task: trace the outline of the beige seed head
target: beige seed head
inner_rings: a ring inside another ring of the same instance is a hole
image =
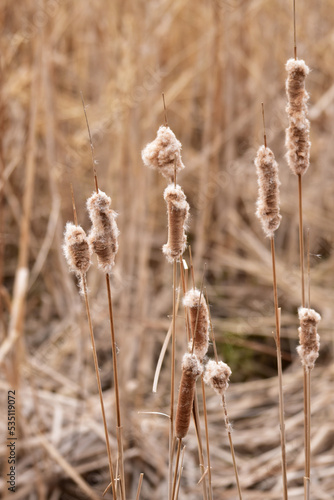
[[[305,88],[305,81],[306,77],[309,73],[309,69],[303,60],[288,59],[286,66],[288,73],[286,83],[286,91],[288,100],[287,109],[289,120],[289,126],[286,130],[286,138],[285,142],[287,150],[286,158],[290,168],[295,175],[303,175],[309,167],[310,146],[311,144],[309,138],[310,123],[307,117],[308,111],[308,104],[309,96]]]
[[[297,351],[300,357],[302,363],[308,371],[313,370],[315,362],[319,355],[320,342],[320,338],[317,332],[317,325],[321,319],[321,317],[315,310],[301,307],[298,311],[300,322],[300,326],[298,330],[299,334],[299,340],[300,344],[297,348]]]
[[[279,190],[280,182],[278,176],[278,166],[273,153],[268,147],[261,146],[258,151],[255,161],[256,170],[258,178],[258,197],[256,215],[260,220],[264,231],[267,237],[272,237],[279,226],[281,219],[279,203]]]
[[[145,165],[151,168],[157,169],[163,176],[170,180],[174,179],[174,174],[175,168],[177,173],[184,168],[181,158],[181,150],[182,146],[170,128],[165,126],[161,126],[158,130],[156,139],[145,147],[142,152],[142,158]]]
[[[164,194],[164,198],[167,204],[168,222],[168,242],[163,247],[163,252],[166,256],[168,261],[172,263],[174,259],[180,259],[186,248],[187,240],[185,232],[187,222],[189,215],[189,206],[184,193],[179,185],[170,184],[165,190]]]
[[[205,368],[204,379],[205,383],[211,386],[218,394],[222,396],[228,388],[229,384],[229,377],[231,376],[232,372],[229,366],[225,363],[221,361],[217,362],[213,360],[209,360]]]
[[[68,222],[65,227],[64,238],[63,251],[71,272],[74,272],[80,275],[87,272],[91,263],[91,251],[86,234],[81,226]]]
[[[207,352],[209,344],[209,313],[207,304],[205,299],[198,289],[190,289],[185,295],[183,301],[184,306],[189,308],[190,323],[192,336],[194,340],[194,353],[200,361],[202,361]],[[192,340],[189,346],[189,350],[192,350]]]
[[[113,266],[114,266],[116,254],[118,250],[118,241],[119,231],[116,222],[117,213],[110,209],[111,199],[105,193],[99,190],[99,193],[94,193],[87,201],[87,207],[92,224],[92,228],[89,235],[89,242],[98,259],[98,265],[101,270],[106,273],[111,273]]]
[[[187,353],[183,356],[182,367],[182,375],[179,390],[177,410],[175,423],[176,435],[177,438],[182,439],[186,436],[189,428],[194,395],[196,380],[203,372],[202,366],[196,355]]]

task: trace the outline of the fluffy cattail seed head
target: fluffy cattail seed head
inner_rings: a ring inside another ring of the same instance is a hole
[[[278,166],[273,153],[268,147],[261,146],[258,151],[257,155],[255,159],[255,163],[258,179],[258,198],[256,215],[260,220],[266,236],[272,237],[279,226],[281,219],[279,203],[279,190],[280,182],[278,176]]]
[[[309,167],[309,160],[311,143],[309,139],[310,127],[309,119],[305,118],[303,128],[298,128],[296,125],[292,124],[286,129],[286,137],[285,144],[287,149],[286,158],[290,168],[295,175],[303,175]]]
[[[175,425],[177,438],[182,439],[186,436],[189,428],[192,408],[196,381],[197,377],[201,375],[203,371],[202,365],[196,356],[197,355],[186,353],[183,358],[182,365],[182,375],[179,390],[178,401]]]
[[[286,69],[288,72],[288,77],[286,81],[286,91],[288,100],[287,109],[289,120],[289,126],[286,130],[286,135],[287,161],[290,168],[295,175],[303,175],[309,167],[310,144],[309,135],[310,124],[307,115],[308,111],[307,106],[309,96],[305,88],[305,79],[309,72],[309,69],[303,60],[289,59],[286,64]]]
[[[182,255],[186,248],[187,239],[185,232],[186,224],[189,214],[189,206],[184,193],[179,185],[170,184],[165,190],[164,194],[164,198],[167,204],[168,222],[168,243],[163,246],[163,252],[166,256],[168,261],[172,263],[174,259],[179,259]]]
[[[222,396],[225,392],[229,385],[229,377],[231,376],[232,372],[229,366],[225,363],[221,361],[217,362],[213,360],[209,360],[209,361],[206,365],[205,371],[204,378],[205,383],[211,386],[218,394]]]
[[[301,307],[298,311],[300,322],[300,326],[298,330],[299,334],[299,339],[300,345],[296,348],[301,360],[302,363],[308,371],[313,370],[315,362],[319,355],[320,342],[320,338],[317,332],[317,325],[321,319],[321,317],[315,310]]]
[[[151,168],[157,169],[163,176],[170,180],[174,178],[174,171],[177,173],[184,168],[181,158],[181,143],[177,140],[175,135],[169,127],[161,126],[158,130],[156,139],[145,147],[142,152],[142,158],[145,165]]]
[[[105,193],[99,190],[98,193],[94,193],[87,201],[87,207],[92,224],[92,228],[89,237],[89,242],[97,256],[99,268],[106,273],[111,273],[113,267],[115,262],[115,257],[118,250],[118,240],[119,232],[116,222],[117,214],[110,208],[111,200]]]
[[[184,306],[189,308],[190,323],[192,336],[194,340],[194,349],[193,351],[200,361],[202,361],[207,352],[209,343],[209,313],[207,304],[205,299],[198,289],[191,289],[185,294],[183,301]],[[192,340],[189,346],[190,351],[192,349]]]
[[[73,272],[80,274],[88,272],[91,262],[91,251],[86,234],[81,226],[68,222],[65,227],[63,251],[70,269]]]

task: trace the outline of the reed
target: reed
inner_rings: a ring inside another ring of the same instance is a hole
[[[288,499],[287,471],[286,444],[284,412],[283,382],[280,331],[280,314],[278,302],[275,251],[275,232],[279,227],[281,220],[279,201],[279,189],[280,183],[278,175],[278,166],[273,153],[267,146],[264,113],[264,107],[262,102],[262,112],[264,132],[264,145],[259,148],[255,161],[256,170],[258,179],[258,197],[256,214],[260,221],[265,234],[270,240],[271,246],[273,285],[274,304],[276,329],[275,338],[278,377],[279,405],[280,433],[282,465],[283,493],[284,500]]]
[[[86,274],[90,266],[92,253],[87,236],[82,227],[78,225],[76,220],[74,224],[69,222],[66,224],[63,249],[65,257],[68,263],[70,271],[75,273],[79,280],[80,291],[84,298],[87,317],[90,335],[93,354],[93,358],[102,415],[108,459],[111,485],[113,493],[113,498],[117,499],[114,477],[114,469],[111,452],[109,438],[108,429],[105,412],[98,361],[92,322],[88,297]],[[76,219],[76,212],[74,209],[74,215]]]
[[[168,242],[164,245],[162,250],[168,261],[173,264],[173,300],[172,333],[171,372],[170,405],[169,459],[169,499],[172,500],[173,476],[174,434],[175,367],[176,325],[176,294],[177,272],[177,261],[181,259],[186,246],[186,241],[185,229],[189,211],[189,206],[181,187],[176,184],[177,173],[184,168],[181,158],[181,143],[176,139],[175,135],[168,126],[166,108],[164,94],[162,94],[165,114],[165,126],[161,126],[158,130],[156,139],[147,145],[142,152],[142,158],[145,165],[151,168],[155,169],[172,183],[165,189],[164,197],[167,204],[168,220]]]

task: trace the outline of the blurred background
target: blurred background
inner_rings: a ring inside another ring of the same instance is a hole
[[[186,167],[178,177],[192,209],[187,238],[192,247],[196,284],[200,286],[204,270],[219,356],[231,366],[233,372],[228,397],[242,487],[247,499],[282,499],[281,487],[275,343],[270,246],[255,216],[257,181],[253,161],[258,147],[263,143],[261,105],[264,101],[268,144],[280,165],[282,222],[276,236],[279,301],[282,311],[282,336],[290,497],[303,499],[303,417],[302,370],[296,356],[298,318],[297,309],[301,302],[299,266],[297,181],[285,162],[285,63],[293,54],[292,1],[264,0],[142,0],[86,1],[54,0],[14,2],[3,0],[1,9],[0,140],[1,189],[0,193],[1,375],[1,430],[2,495],[15,499],[59,499],[94,498],[108,485],[108,465],[85,312],[74,276],[70,275],[61,250],[65,222],[73,219],[70,186],[72,181],[79,222],[87,231],[90,227],[85,204],[94,189],[91,153],[80,93],[84,96],[93,142],[100,188],[111,196],[121,235],[112,286],[120,378],[128,497],[134,499],[140,472],[145,472],[141,499],[165,498],[167,489],[168,420],[163,416],[140,412],[169,412],[169,350],[162,367],[157,393],[151,393],[155,368],[172,316],[172,268],[160,251],[167,238],[166,208],[163,196],[166,180],[142,165],[141,149],[154,138],[164,118],[161,94],[165,93],[169,125],[182,143],[182,158]],[[312,68],[306,84],[310,95],[311,165],[303,180],[304,222],[310,232],[311,306],[321,313],[321,355],[312,374],[312,450],[313,500],[333,499],[334,406],[333,371],[334,173],[333,131],[334,127],[334,73],[332,58],[334,39],[334,1],[297,2],[297,54]],[[113,453],[116,449],[114,395],[107,300],[103,275],[92,265],[87,279]],[[214,499],[236,499],[235,482],[219,398],[207,389]],[[8,389],[17,390],[17,492],[7,492],[6,406]],[[187,439],[180,498],[202,498],[193,424]],[[177,385],[181,358],[186,346],[182,306],[177,321]],[[84,490],[77,476],[90,488]]]

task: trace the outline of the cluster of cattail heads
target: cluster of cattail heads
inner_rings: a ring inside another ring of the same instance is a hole
[[[117,215],[110,207],[112,199],[103,192],[99,190],[98,192],[93,194],[87,201],[87,207],[92,224],[92,228],[89,237],[89,242],[97,256],[99,269],[106,273],[111,273],[113,267],[115,262],[115,257],[118,250],[118,239],[119,231],[115,220]]]
[[[167,204],[168,222],[168,242],[163,247],[163,252],[166,256],[168,261],[171,262],[176,259],[180,259],[186,248],[187,240],[185,231],[189,213],[189,206],[184,193],[179,185],[170,184],[165,190],[164,194],[164,198]]]
[[[300,326],[298,330],[299,334],[299,340],[300,344],[297,348],[297,351],[301,359],[303,366],[309,371],[313,369],[315,362],[319,355],[320,342],[320,338],[317,332],[317,325],[321,319],[321,317],[315,310],[301,307],[298,312],[300,322]]]
[[[197,378],[202,374],[203,370],[202,365],[195,354],[186,353],[183,358],[182,365],[182,374],[179,391],[175,426],[177,438],[182,439],[186,436],[189,428],[190,421],[196,382]]]
[[[279,227],[281,219],[279,203],[279,190],[280,182],[278,176],[278,166],[273,153],[268,147],[261,146],[258,151],[255,161],[255,163],[258,179],[258,198],[256,215],[260,220],[265,234],[269,237],[273,237],[274,233]]]
[[[202,293],[197,289],[190,289],[184,297],[183,302],[185,307],[189,308],[189,312],[191,331],[193,340],[190,343],[189,349],[192,350],[192,345],[194,341],[194,344],[193,352],[201,362],[207,353],[209,342],[209,313],[206,301]]]
[[[223,396],[229,385],[229,378],[232,373],[230,367],[225,363],[221,361],[217,362],[213,360],[209,360],[206,366],[205,370],[204,379],[205,383],[209,385],[221,396]]]
[[[289,59],[286,64],[286,69],[288,73],[288,77],[286,81],[286,91],[288,100],[287,109],[289,120],[289,126],[286,130],[286,141],[287,153],[286,157],[290,168],[295,175],[303,175],[309,167],[310,144],[309,135],[310,123],[307,117],[307,105],[309,96],[305,88],[305,79],[309,72],[309,69],[303,60]]]
[[[142,152],[142,158],[145,165],[151,168],[157,169],[163,176],[170,180],[174,179],[174,175],[184,168],[181,158],[181,143],[177,140],[175,135],[168,126],[161,126],[158,130],[156,139],[147,145]]]

